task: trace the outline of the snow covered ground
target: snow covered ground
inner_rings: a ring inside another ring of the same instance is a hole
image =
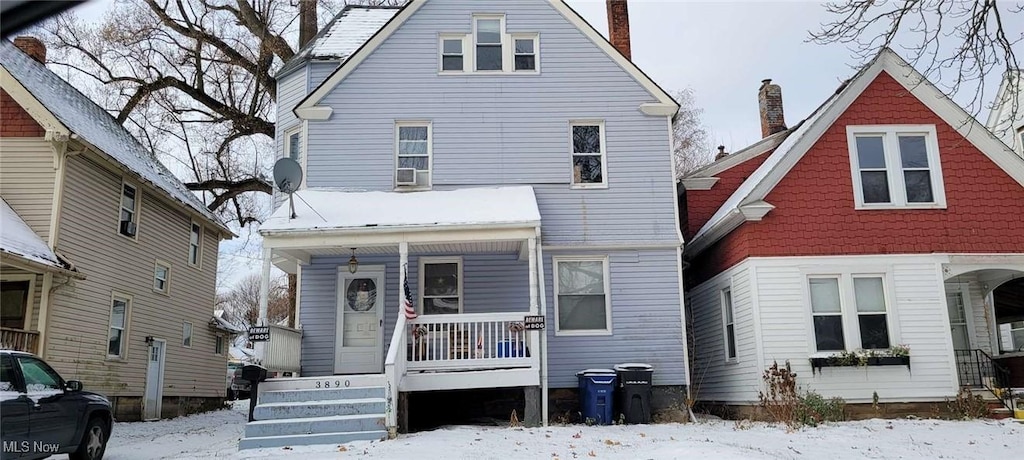
[[[348,458],[427,459],[500,459],[515,458],[558,459],[666,459],[681,458],[750,459],[858,459],[862,458],[949,459],[1024,459],[1024,423],[984,420],[964,422],[925,420],[874,420],[842,423],[790,432],[784,428],[757,423],[725,421],[711,421],[688,425],[670,424],[596,427],[574,426],[556,426],[530,429],[463,426],[403,436],[387,442],[357,442],[339,445],[237,451],[237,441],[241,436],[247,412],[247,401],[240,401],[233,409],[156,422],[117,423],[105,458],[115,460],[231,458],[291,458],[307,460]]]

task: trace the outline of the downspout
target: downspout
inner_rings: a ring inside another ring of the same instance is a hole
[[[541,331],[540,338],[540,344],[541,350],[540,355],[541,369],[540,369],[542,413],[542,426],[548,426],[549,422],[549,395],[548,374],[547,341],[548,331],[546,328]],[[540,314],[544,316],[546,322],[547,314],[545,279],[543,251],[541,241],[541,230],[539,226],[535,228],[537,242],[536,246],[537,260],[538,285],[540,306]]]
[[[38,321],[36,326],[39,332],[36,354],[42,359],[46,360],[46,351],[45,344],[47,333],[49,309],[52,296],[53,274],[49,272],[43,274],[43,279],[41,288],[40,303]]]

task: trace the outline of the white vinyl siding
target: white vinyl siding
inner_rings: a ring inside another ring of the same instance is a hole
[[[554,259],[554,286],[556,335],[606,335],[612,333],[611,316],[611,302],[609,294],[609,274],[607,257],[558,257]]]
[[[847,126],[847,133],[853,178],[856,209],[931,208],[944,208],[946,204],[935,125],[880,125],[876,126]]]

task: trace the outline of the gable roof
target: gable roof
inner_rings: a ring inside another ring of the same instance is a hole
[[[24,53],[9,41],[0,39],[0,64],[32,98],[80,140],[92,146],[111,161],[123,168],[136,174],[145,182],[218,227],[223,233],[231,234],[229,229],[147,149],[106,111],[43,65]]]
[[[370,55],[420,8],[429,0],[409,0],[396,14],[353,53],[297,105],[293,110],[300,119],[326,119],[331,113],[330,107],[318,107],[319,102],[366,58]],[[659,102],[640,106],[648,114],[674,116],[679,107],[678,103],[663,89],[630,60],[626,58],[603,36],[581,16],[562,0],[547,0],[551,6],[617,63],[624,70],[629,74]]]
[[[729,198],[696,234],[688,246],[687,252],[693,254],[700,252],[745,222],[759,220],[775,206],[763,201],[768,194],[881,72],[887,73],[946,123],[952,127],[1016,181],[1024,187],[1024,159],[1019,157],[972,116],[938,89],[892,50],[885,48],[800,125]]]
[[[346,5],[313,39],[299,50],[276,74],[276,79],[300,67],[309,60],[337,60],[344,62],[389,21],[393,18],[402,7],[396,6],[374,6]]]

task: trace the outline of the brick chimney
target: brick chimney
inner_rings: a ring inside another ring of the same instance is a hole
[[[725,145],[721,145],[716,148],[718,148],[718,152],[715,156],[714,160],[716,161],[721,159],[729,155],[725,150]]]
[[[773,134],[787,129],[784,118],[783,105],[781,87],[776,84],[771,84],[772,79],[764,79],[759,90],[758,97],[760,118],[761,122],[762,136],[767,137]]]
[[[629,23],[627,0],[606,0],[607,8],[607,14],[609,26],[609,40],[614,47],[629,60],[631,60],[631,55]]]
[[[42,41],[35,37],[31,36],[19,36],[14,39],[13,44],[25,53],[37,61],[45,64],[46,60],[46,48]]]

